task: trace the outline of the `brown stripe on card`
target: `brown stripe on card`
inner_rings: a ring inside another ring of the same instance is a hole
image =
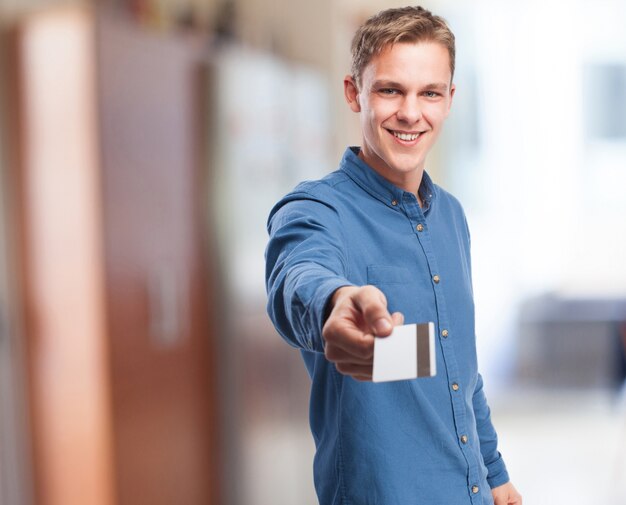
[[[417,324],[416,327],[417,349],[417,373],[418,377],[424,377],[431,376],[430,357],[430,340],[429,325],[427,324]]]

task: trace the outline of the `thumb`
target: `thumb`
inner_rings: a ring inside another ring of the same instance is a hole
[[[404,324],[404,315],[400,312],[396,312],[392,314],[392,322],[394,326],[399,326]]]

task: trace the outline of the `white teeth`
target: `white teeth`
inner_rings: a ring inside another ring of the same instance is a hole
[[[413,134],[408,134],[397,132],[393,132],[394,136],[402,140],[407,141],[411,141],[417,139],[417,138],[420,134],[419,133]]]

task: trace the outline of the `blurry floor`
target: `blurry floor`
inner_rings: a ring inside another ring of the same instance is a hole
[[[626,503],[626,411],[613,395],[605,393],[580,393],[563,392],[516,396],[515,403],[496,402],[492,407],[494,421],[499,432],[501,452],[506,455],[507,464],[515,484],[522,493],[527,504],[575,505],[604,504],[621,505]]]
[[[505,455],[513,481],[524,497],[524,503],[530,505],[584,505],[597,504],[626,505],[626,409],[620,408],[614,394],[593,393],[550,392],[552,393],[513,394],[509,397],[492,399],[491,403],[494,422],[499,432],[501,452]],[[258,505],[316,504],[312,481],[313,442],[307,426],[282,426],[276,424],[257,427],[246,439],[246,482],[243,502]]]

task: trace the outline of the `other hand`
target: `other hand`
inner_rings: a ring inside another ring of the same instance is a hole
[[[494,500],[494,505],[522,505],[522,497],[519,493],[515,488],[511,482],[505,484],[492,489],[492,493]]]

